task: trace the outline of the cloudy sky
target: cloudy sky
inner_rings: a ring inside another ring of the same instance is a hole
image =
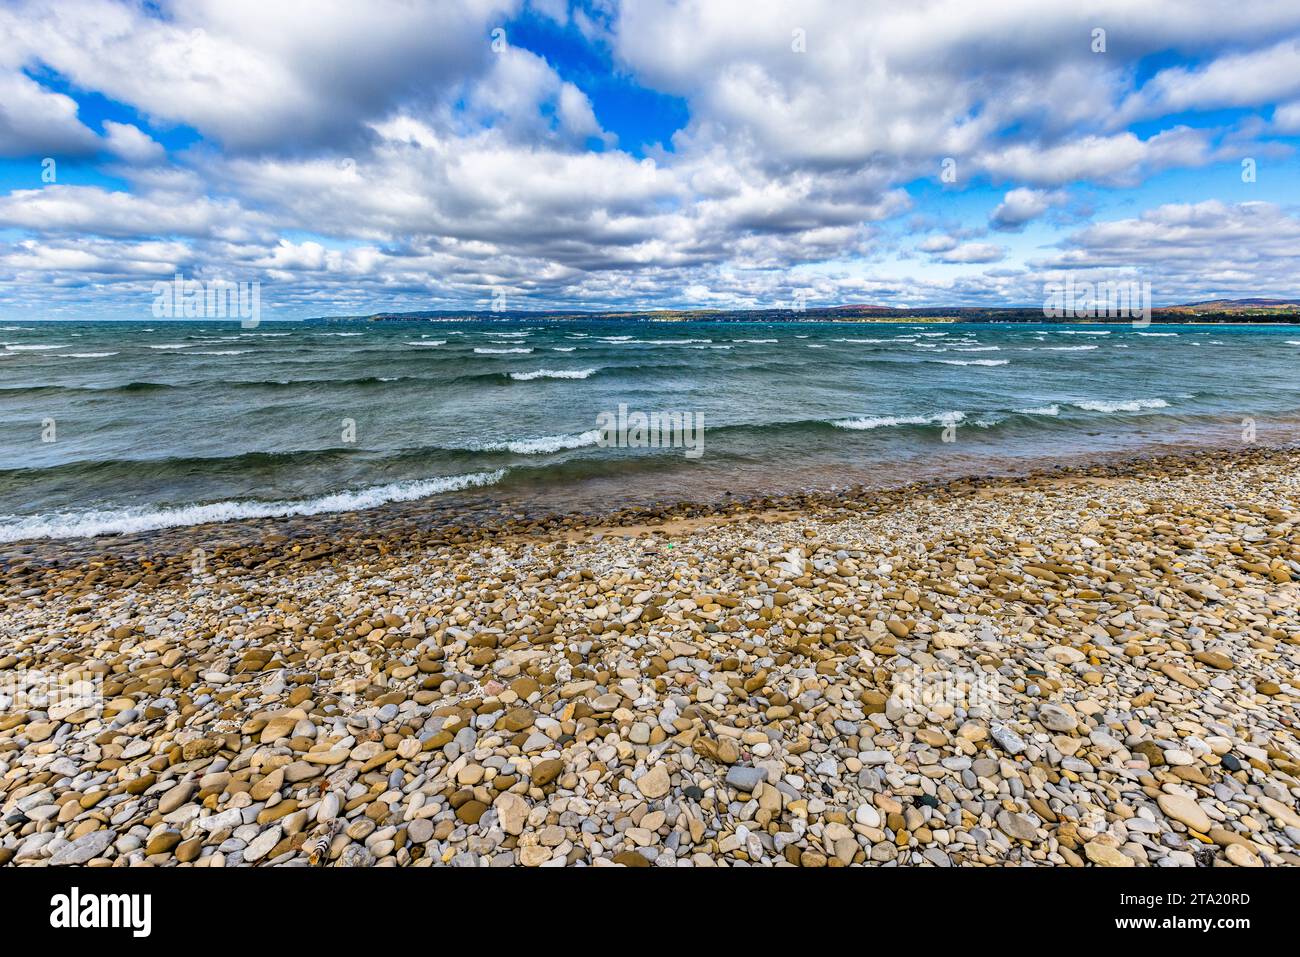
[[[261,282],[264,319],[400,309],[487,308],[497,295],[512,308],[782,307],[801,293],[811,305],[1042,304],[1044,282],[1064,276],[1149,280],[1157,304],[1246,296],[1300,297],[1300,4],[1206,0],[1125,2],[790,0],[466,0],[331,3],[320,0],[5,0],[0,6],[0,318],[150,318],[153,282],[175,276]]]

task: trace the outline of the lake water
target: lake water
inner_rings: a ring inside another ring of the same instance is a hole
[[[266,323],[247,330],[232,322],[48,323],[0,326],[0,541],[127,532],[230,519],[343,512],[414,500],[453,508],[466,496],[582,508],[985,472],[1028,462],[1184,443],[1232,445],[1253,429],[1260,443],[1293,439],[1300,416],[1300,327],[852,323],[778,323],[555,320]],[[602,446],[598,416],[681,412],[703,427],[696,449]]]

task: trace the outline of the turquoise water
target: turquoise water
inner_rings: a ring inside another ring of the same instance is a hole
[[[457,503],[467,496],[582,508],[990,471],[1013,463],[1182,443],[1239,444],[1249,418],[1260,442],[1291,440],[1300,417],[1300,327],[1076,325],[612,322],[563,320],[282,323],[243,329],[231,321],[0,325],[0,541],[137,531],[226,519],[343,512],[397,502]],[[702,456],[689,458],[682,448],[611,448],[598,445],[597,417],[622,405],[630,411],[687,413],[703,421]]]

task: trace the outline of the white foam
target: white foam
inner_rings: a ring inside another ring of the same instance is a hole
[[[600,430],[591,430],[577,435],[555,435],[493,443],[482,446],[485,451],[508,451],[518,454],[546,454],[564,450],[580,448],[596,444],[604,433]]]
[[[67,358],[76,358],[81,359],[110,357],[118,355],[118,352],[87,352],[85,353],[60,353],[58,357]]]
[[[846,343],[858,343],[869,344],[890,342],[886,339],[872,338],[837,338],[832,340],[833,342]]]
[[[568,379],[586,379],[597,370],[592,368],[580,370],[552,370],[544,369],[528,372],[520,372],[510,373],[511,378],[520,381],[529,381],[541,378]]]
[[[931,360],[932,361],[943,364],[962,366],[984,366],[988,367],[997,366],[1003,366],[1009,364],[1010,360],[1004,359],[977,359],[971,360],[943,359]]]
[[[740,343],[763,344],[777,343],[780,340],[773,338],[761,338],[757,339],[749,338],[743,338],[741,339],[732,339],[731,342]]]
[[[136,507],[91,510],[25,517],[7,516],[0,517],[0,543],[41,538],[57,539],[118,533],[133,533],[162,528],[245,519],[320,514],[363,510],[390,502],[409,501],[460,489],[495,484],[507,473],[501,470],[401,482],[335,493],[311,499],[261,502],[251,501],[227,501],[170,508]]]
[[[892,416],[872,417],[863,417],[855,419],[834,421],[832,425],[839,428],[854,430],[868,430],[909,425],[923,425],[934,424],[953,425],[958,423],[965,417],[965,413],[960,411],[950,411],[927,416],[910,416],[896,417]]]
[[[16,352],[21,351],[43,351],[59,349],[65,347],[61,345],[35,344],[29,345],[10,345],[6,344],[4,349]]]
[[[552,347],[552,351],[563,352],[572,352],[576,350],[576,347]]]
[[[1050,330],[1058,334],[1073,335],[1110,335],[1112,330]]]
[[[976,352],[1001,351],[1000,347],[996,346],[972,346],[968,347],[952,347],[950,351],[967,352]]]
[[[1177,337],[1179,333],[1151,332],[1138,332],[1137,335],[1151,337]]]
[[[1073,404],[1078,408],[1086,410],[1108,413],[1117,412],[1136,412],[1148,409],[1167,408],[1169,403],[1162,399],[1140,399],[1120,401],[1086,400]]]
[[[1057,403],[1044,406],[1021,409],[1015,410],[1020,414],[1033,415],[1056,416],[1060,415],[1060,407]]]
[[[409,341],[404,344],[409,346],[424,347],[434,347],[446,344],[447,340],[425,340]]]
[[[182,354],[188,356],[231,356],[247,354],[253,350],[214,350],[212,351],[194,351]]]
[[[191,348],[199,343],[182,343],[180,344],[171,344],[149,345],[146,347],[153,350],[174,350]]]
[[[474,348],[473,352],[477,354],[528,354],[534,351],[532,347],[522,348],[507,348],[503,349],[485,348]]]
[[[1064,351],[1068,352],[1077,351],[1089,351],[1096,350],[1100,347],[1096,345],[1082,345],[1080,346],[1066,346],[1044,347],[1039,351]]]

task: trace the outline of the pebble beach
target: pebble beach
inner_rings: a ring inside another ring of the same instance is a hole
[[[386,533],[361,512],[353,535],[267,534],[202,553],[92,547],[29,553],[5,565],[0,597],[0,865],[218,866],[867,866],[1269,867],[1300,864],[1300,745],[1295,738],[1300,681],[1300,450],[1251,447],[869,491],[864,489],[592,516]],[[37,694],[77,686],[93,695]]]

